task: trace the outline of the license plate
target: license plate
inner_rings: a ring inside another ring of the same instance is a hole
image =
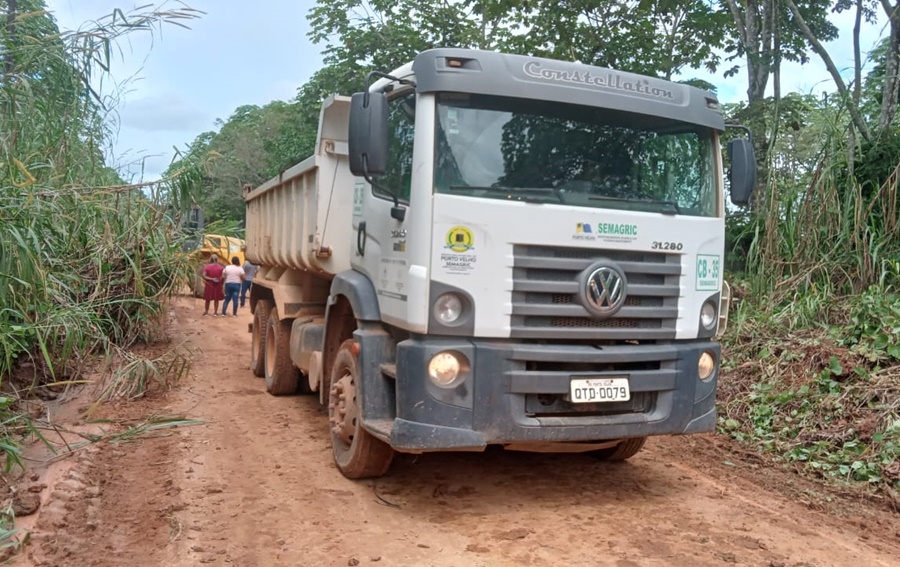
[[[588,403],[621,402],[630,401],[630,393],[629,382],[627,378],[587,378],[583,379],[572,379],[570,383],[570,403]]]

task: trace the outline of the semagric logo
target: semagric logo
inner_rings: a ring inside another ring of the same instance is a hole
[[[597,234],[606,235],[633,236],[637,236],[638,229],[637,225],[629,224],[607,223],[597,223],[595,226]]]
[[[637,225],[620,223],[595,223],[594,225],[584,222],[576,223],[575,234],[582,234],[612,235],[619,236],[637,236],[638,230]]]

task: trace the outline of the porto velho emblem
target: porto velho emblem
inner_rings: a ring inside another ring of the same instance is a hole
[[[454,252],[459,253],[466,252],[474,248],[474,236],[471,230],[465,226],[454,226],[446,233],[446,248]]]

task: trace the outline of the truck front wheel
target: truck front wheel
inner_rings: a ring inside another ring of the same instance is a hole
[[[268,316],[265,337],[265,374],[266,388],[269,393],[276,396],[292,394],[297,392],[299,382],[300,372],[294,365],[290,355],[290,336],[292,324],[290,320],[280,321],[277,315],[277,309],[273,309]]]
[[[251,361],[251,369],[255,376],[260,377],[265,377],[265,371],[266,337],[269,313],[272,307],[271,301],[264,299],[260,299],[256,304],[253,315],[252,332]]]
[[[345,477],[352,479],[359,479],[383,476],[389,469],[394,453],[390,446],[372,435],[362,427],[358,391],[361,380],[357,356],[354,350],[355,342],[352,338],[342,342],[335,358],[329,382],[328,405],[328,412],[334,458],[338,468]]]
[[[647,437],[638,437],[624,440],[614,447],[600,450],[592,453],[595,458],[606,461],[624,461],[636,455],[643,447],[646,441]]]

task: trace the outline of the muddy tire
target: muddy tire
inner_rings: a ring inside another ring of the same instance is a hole
[[[254,375],[258,377],[265,377],[266,330],[269,314],[273,304],[268,300],[259,300],[256,304],[253,315],[251,353],[251,369]]]
[[[626,439],[614,447],[604,449],[590,453],[596,458],[606,461],[624,461],[636,455],[643,447],[646,441],[647,437],[639,437]]]
[[[360,381],[358,359],[354,352],[355,340],[349,339],[342,343],[336,356],[328,382],[328,411],[334,460],[338,468],[344,476],[350,479],[361,479],[383,476],[389,469],[394,453],[391,447],[362,428],[361,419],[357,397],[357,389]]]
[[[294,365],[290,356],[290,336],[292,320],[279,321],[277,315],[277,309],[272,309],[267,320],[265,344],[265,378],[267,391],[272,395],[277,396],[293,394],[297,392],[301,372]]]

